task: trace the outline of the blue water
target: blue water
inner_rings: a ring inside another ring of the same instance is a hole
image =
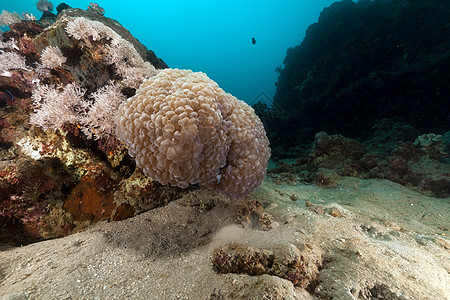
[[[288,0],[270,1],[266,0],[252,1],[237,0],[221,1],[216,0],[206,1],[195,0],[191,1],[176,0],[142,1],[111,1],[97,2],[105,11],[105,16],[116,19],[147,47],[152,50],[171,67],[205,72],[226,91],[251,104],[259,100],[270,102],[275,92],[275,83],[278,77],[275,68],[282,65],[287,49],[300,43],[308,26],[316,21],[322,9],[336,1],[330,0]],[[0,10],[14,11],[20,14],[25,11],[29,12],[40,18],[41,14],[36,8],[34,0],[26,0],[10,1],[2,0]],[[86,9],[91,1],[66,1],[70,6]],[[56,6],[61,2],[53,2],[55,14]],[[256,39],[256,44],[252,45],[252,37]]]

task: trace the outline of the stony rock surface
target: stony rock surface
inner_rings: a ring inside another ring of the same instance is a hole
[[[215,269],[221,273],[241,273],[256,276],[266,274],[280,277],[291,281],[295,286],[306,287],[315,279],[322,264],[321,255],[305,246],[305,251],[301,251],[293,244],[279,246],[273,250],[255,248],[251,246],[247,246],[242,244],[232,243],[213,250],[212,261]]]

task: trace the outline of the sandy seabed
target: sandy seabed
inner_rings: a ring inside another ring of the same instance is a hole
[[[246,199],[236,200],[208,191],[194,191],[165,206],[124,221],[99,223],[89,230],[66,237],[14,248],[3,245],[0,249],[0,299],[246,299],[450,299],[450,242],[448,238],[450,223],[450,198],[431,198],[386,180],[342,178],[334,188],[326,189],[311,185],[280,185],[267,178],[261,187]],[[320,254],[324,263],[318,275],[306,289],[296,287],[289,281],[272,275],[252,276],[241,274],[220,274],[213,270],[211,259],[214,249],[232,242],[270,250],[283,245],[292,244],[303,250],[306,245]],[[230,222],[245,202],[258,200],[272,219],[271,230],[256,230]],[[335,207],[344,217],[334,217],[328,213]],[[319,213],[318,205],[323,208],[324,213]],[[307,200],[312,206],[305,206]]]

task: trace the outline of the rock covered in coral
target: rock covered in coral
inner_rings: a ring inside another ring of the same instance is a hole
[[[434,156],[434,158],[430,158],[430,154],[429,149],[422,149],[422,147],[409,142],[399,143],[399,145],[387,154],[384,158],[379,157],[377,163],[369,170],[368,177],[385,178],[417,190],[425,194],[437,197],[448,197],[450,194],[450,165],[446,161],[442,161],[441,157]]]
[[[337,182],[336,181],[341,177],[334,170],[325,168],[319,168],[315,174],[315,184],[321,187],[328,188],[332,188],[337,186]]]
[[[368,139],[362,143],[356,140],[337,135],[329,135],[324,132],[317,133],[314,142],[306,152],[298,152],[301,156],[293,163],[286,163],[282,160],[276,162],[277,166],[268,171],[276,183],[281,184],[292,182],[313,182],[317,185],[324,188],[332,188],[337,186],[339,179],[343,176],[350,176],[364,178],[383,178],[403,185],[428,195],[436,197],[448,197],[450,193],[450,167],[441,135],[428,134],[414,137],[415,129],[402,123],[384,120],[376,127],[374,136]]]
[[[212,257],[212,261],[215,269],[221,273],[239,273],[254,276],[259,276],[266,274],[280,277],[289,280],[295,285],[304,288],[317,276],[322,260],[320,253],[307,248],[302,252],[294,244],[285,245],[273,250],[261,249],[236,243],[232,243],[215,249]]]
[[[100,116],[109,109],[104,101],[105,96],[122,100],[135,93],[131,81],[126,81],[137,65],[126,65],[121,59],[132,54],[142,66],[151,66],[146,57],[153,57],[159,68],[163,62],[136,40],[130,33],[114,20],[77,9],[66,9],[59,14],[55,23],[51,20],[45,26],[35,21],[24,21],[10,25],[10,31],[4,32],[0,42],[0,59],[15,58],[7,64],[3,64],[0,76],[0,191],[0,237],[3,243],[24,244],[44,239],[63,236],[82,229],[101,220],[120,220],[141,212],[167,203],[183,194],[176,189],[166,188],[152,180],[133,180],[140,176],[123,143],[111,135],[102,135],[100,131],[109,129],[94,124],[108,124],[106,119],[92,119],[88,122],[78,123],[89,115],[81,115],[71,119],[75,112],[66,109],[71,99],[77,101],[72,107],[88,104],[85,108],[93,115]],[[112,39],[102,39],[89,43],[69,35],[66,30],[69,23],[80,19],[80,15],[88,19],[84,22],[89,25],[94,18],[99,29],[111,35]],[[108,61],[102,57],[115,50],[109,45],[113,40],[130,51],[122,56],[116,56],[114,62]],[[45,130],[35,125],[41,116],[46,116],[45,126],[54,130]],[[116,74],[119,67],[129,73]],[[30,115],[35,117],[34,124],[30,124]],[[52,114],[52,108],[61,115]],[[68,87],[74,87],[71,94]],[[104,24],[110,24],[113,29]]]
[[[138,214],[151,209],[165,205],[174,199],[178,198],[189,192],[189,189],[184,189],[173,187],[163,186],[153,179],[144,175],[141,171],[136,170],[131,176],[121,181],[114,193],[114,203],[120,206],[130,207],[133,208],[134,214]]]
[[[15,160],[3,160],[0,164],[0,208],[0,234],[3,242],[8,242],[25,243],[38,240],[44,237],[53,237],[66,235],[71,228],[63,226],[51,226],[50,224],[56,220],[51,217],[51,209],[61,204],[60,200],[64,195],[68,187],[73,184],[73,179],[70,175],[70,171],[57,158],[47,158],[37,161],[33,159],[23,157]],[[70,219],[68,214],[60,217]]]
[[[446,151],[443,139],[441,138],[444,136],[431,133],[429,134],[425,134],[421,135],[415,140],[414,145],[419,146],[423,152],[425,152],[429,157],[437,159],[443,158],[448,156],[448,153]]]
[[[310,163],[315,166],[320,168],[341,169],[341,175],[351,175],[358,171],[353,162],[361,159],[367,151],[361,143],[353,139],[347,138],[341,135],[329,135],[325,132],[320,132],[315,135],[315,142],[311,150],[310,157]]]
[[[420,161],[408,164],[408,170],[400,182],[405,182],[412,185],[420,190],[422,193],[437,197],[441,197],[444,198],[450,195],[450,164],[444,164],[432,159],[421,159]]]
[[[125,28],[121,24],[115,20],[98,14],[90,11],[76,8],[65,8],[58,16],[58,20],[61,20],[69,18],[75,18],[82,17],[94,21],[100,22],[106,26],[106,27],[110,28],[126,41],[130,42],[135,50],[145,61],[149,61],[154,67],[158,69],[162,69],[167,68],[167,64],[160,58],[157,57],[153,51],[148,49],[141,43]]]
[[[14,135],[18,139],[13,141],[13,145],[2,158],[0,165],[0,189],[3,193],[0,198],[1,236],[3,241],[14,244],[24,244],[44,239],[62,236],[84,229],[101,220],[121,220],[150,209],[163,205],[182,196],[186,191],[163,186],[150,179],[143,179],[140,171],[136,170],[131,162],[122,162],[113,169],[111,161],[89,145],[82,138],[71,133],[61,134],[46,134],[35,128],[30,136]]]

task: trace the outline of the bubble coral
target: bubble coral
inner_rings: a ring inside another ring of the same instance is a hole
[[[162,184],[178,186],[184,188],[192,184],[198,184],[203,187],[215,189],[232,196],[241,197],[253,192],[264,179],[270,153],[269,143],[263,125],[250,106],[223,91],[217,84],[203,73],[176,69],[164,69],[154,76],[144,81],[134,96],[122,103],[116,116],[116,134],[127,144],[130,155],[135,158],[137,166],[143,169],[144,173]]]

